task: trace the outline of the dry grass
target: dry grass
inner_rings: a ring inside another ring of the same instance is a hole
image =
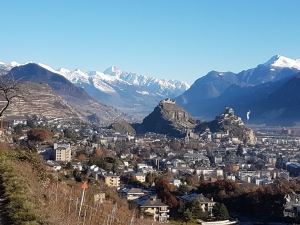
[[[106,186],[103,190],[110,193],[111,199],[105,200],[101,203],[94,203],[94,194],[99,192],[99,186],[90,184],[88,190],[87,188],[83,206],[79,216],[79,207],[82,194],[81,184],[74,181],[62,182],[58,182],[55,176],[43,170],[42,163],[37,155],[26,152],[17,152],[4,145],[0,144],[0,184],[3,189],[6,200],[4,206],[4,216],[7,218],[8,224],[31,225],[39,224],[46,225],[72,225],[76,224],[99,225],[130,225],[133,216],[134,220],[133,224],[137,225],[141,224],[146,225],[156,224],[155,222],[143,219],[143,220],[137,218],[137,211],[130,211],[126,202],[118,197],[114,190],[109,190]]]

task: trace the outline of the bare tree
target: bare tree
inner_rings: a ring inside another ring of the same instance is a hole
[[[5,104],[4,105],[0,110],[1,129],[2,129],[3,115],[4,113],[10,105],[14,105],[17,106],[16,101],[18,101],[22,99],[24,99],[24,95],[23,84],[20,79],[16,80],[14,79],[13,74],[9,73],[11,74],[6,75],[0,74],[0,98],[4,100]]]

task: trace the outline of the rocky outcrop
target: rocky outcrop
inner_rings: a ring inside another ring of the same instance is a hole
[[[128,134],[135,135],[136,133],[135,129],[128,123],[124,120],[118,120],[120,121],[116,121],[111,124],[108,128],[113,129],[117,132],[119,132],[121,134]]]
[[[256,138],[252,130],[246,127],[240,117],[234,115],[234,111],[232,108],[226,107],[225,112],[214,118],[216,119],[209,122],[201,120],[196,120],[187,112],[182,108],[176,104],[176,102],[169,99],[161,101],[152,113],[151,113],[145,118],[141,124],[131,124],[138,134],[149,132],[153,132],[162,134],[166,134],[170,136],[177,137],[181,137],[186,136],[197,139],[201,137],[208,130],[214,133],[222,133],[225,135],[220,135],[221,137],[232,138],[238,138],[241,143],[255,144]]]
[[[176,102],[169,99],[165,99],[167,100],[162,100],[154,110],[154,111],[144,118],[142,125],[148,132],[152,132],[164,134],[168,134],[172,136],[180,136],[185,134],[187,129],[192,129],[196,127],[197,121],[187,112],[182,108],[177,105]]]
[[[245,126],[240,117],[238,117],[234,115],[234,111],[232,108],[226,107],[226,108],[225,112],[216,117],[214,121],[213,119],[212,121],[199,124],[195,129],[196,132],[201,132],[205,131],[205,129],[209,128],[211,132],[226,132],[228,133],[228,137],[233,137],[238,138],[240,142],[251,144],[254,144],[256,141],[256,137],[251,129]]]

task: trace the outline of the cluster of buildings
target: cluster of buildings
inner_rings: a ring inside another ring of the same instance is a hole
[[[288,180],[299,175],[300,171],[300,157],[298,153],[300,142],[300,136],[295,135],[287,128],[274,132],[266,131],[260,128],[256,130],[257,143],[252,145],[242,145],[242,154],[236,154],[240,141],[234,137],[229,138],[229,132],[219,132],[213,133],[207,128],[202,134],[197,136],[188,132],[186,138],[171,140],[180,143],[180,149],[173,149],[168,138],[164,135],[152,133],[136,136],[128,134],[122,135],[111,130],[102,128],[96,129],[85,129],[84,136],[74,140],[63,139],[50,146],[44,145],[38,146],[38,151],[44,158],[49,169],[54,170],[60,170],[62,166],[69,162],[80,171],[86,168],[96,179],[102,179],[107,186],[117,189],[119,194],[139,207],[144,216],[153,216],[154,220],[162,222],[168,221],[168,207],[164,202],[157,198],[151,189],[143,189],[136,187],[129,187],[122,183],[119,174],[104,170],[94,165],[87,166],[75,160],[77,146],[89,146],[86,150],[87,154],[95,148],[107,147],[118,142],[127,142],[126,151],[122,149],[118,155],[120,163],[118,169],[133,175],[141,183],[146,182],[146,175],[150,173],[162,173],[167,171],[174,176],[170,181],[176,188],[183,184],[182,178],[192,177],[198,180],[207,180],[214,181],[220,179],[227,179],[236,181],[241,185],[251,184],[258,185],[271,185],[274,179],[280,177]],[[200,202],[204,210],[210,213],[215,201],[195,194],[179,196],[180,210],[184,210],[185,200],[196,198]],[[83,129],[74,125],[56,124],[60,129],[69,128],[78,131]],[[229,108],[220,118],[232,116],[234,112]],[[97,136],[97,143],[91,142],[93,134]],[[188,148],[194,143],[198,148]],[[14,125],[22,123],[25,127],[23,122],[14,121]],[[140,158],[138,162],[133,158]],[[56,123],[60,121],[52,119]],[[154,148],[159,145],[159,149]]]

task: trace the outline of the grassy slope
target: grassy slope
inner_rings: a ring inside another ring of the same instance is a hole
[[[45,225],[55,225],[82,224],[85,220],[85,224],[95,225],[106,223],[116,202],[117,208],[114,219],[111,224],[125,225],[129,225],[132,216],[132,212],[128,208],[127,204],[116,195],[115,191],[110,190],[110,195],[114,199],[106,200],[101,204],[94,204],[93,194],[103,191],[108,191],[107,187],[103,189],[96,185],[89,184],[89,188],[86,190],[85,203],[82,208],[81,215],[82,216],[78,217],[79,202],[81,198],[82,189],[80,188],[82,184],[73,182],[58,182],[53,175],[44,170],[43,163],[38,155],[26,152],[18,152],[11,149],[4,144],[0,143],[0,199],[4,197],[4,201],[0,201],[1,210],[0,215],[3,219],[3,224],[30,225],[42,224]],[[152,221],[134,218],[134,224],[152,225]]]

